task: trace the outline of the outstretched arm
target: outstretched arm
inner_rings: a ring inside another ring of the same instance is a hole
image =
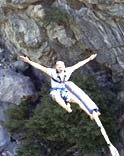
[[[41,65],[32,61],[26,56],[27,57],[23,56],[20,56],[20,59],[25,62],[40,70],[47,74],[48,74],[48,69],[47,71],[48,68]]]
[[[92,54],[90,57],[84,60],[79,62],[76,64],[72,66],[71,67],[73,71],[81,67],[82,66],[83,66],[90,61],[96,58],[97,54]]]

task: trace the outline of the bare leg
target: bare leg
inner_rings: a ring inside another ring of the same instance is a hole
[[[75,103],[79,105],[82,110],[86,112],[86,114],[90,116],[90,119],[94,119],[93,118],[92,114],[90,114],[83,104],[82,104],[80,100],[73,95],[71,95],[71,100],[70,101],[71,103]]]
[[[66,105],[65,101],[61,98],[60,94],[56,92],[56,93],[52,95],[53,100],[54,100],[62,107],[67,111],[70,113],[71,111],[72,113],[72,111],[69,104]]]
[[[112,156],[120,156],[117,149],[114,147],[110,141],[108,136],[99,118],[97,113],[94,111],[93,112],[93,116],[95,121],[100,129],[101,132],[106,142],[107,143],[110,150]]]

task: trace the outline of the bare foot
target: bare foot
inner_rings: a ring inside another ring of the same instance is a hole
[[[93,114],[90,114],[90,119],[93,120],[94,120]],[[100,116],[102,114],[98,111],[96,112],[97,116]]]
[[[102,114],[99,112],[97,112],[97,115],[100,116]]]
[[[93,115],[90,115],[90,119],[93,120],[94,120],[94,119]]]
[[[72,111],[70,103],[67,103],[67,110],[70,114]]]

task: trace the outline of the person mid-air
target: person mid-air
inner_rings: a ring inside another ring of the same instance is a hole
[[[99,118],[100,112],[99,113],[99,109],[96,105],[90,98],[90,97],[71,81],[68,81],[72,73],[77,69],[83,66],[90,61],[96,58],[97,55],[96,54],[92,54],[90,57],[82,61],[81,61],[74,65],[70,67],[65,67],[65,65],[63,61],[57,61],[55,65],[55,68],[48,68],[32,61],[27,57],[23,56],[20,56],[21,60],[28,63],[34,67],[42,71],[47,74],[50,78],[51,80],[51,84],[50,95],[52,98],[54,100],[69,113],[72,112],[71,106],[70,103],[75,103],[79,105],[81,109],[87,113],[89,115],[90,119],[94,119],[100,129],[101,132],[110,150],[112,156],[120,156],[118,150],[114,147],[110,141],[104,128]]]
[[[39,64],[32,61],[26,56],[20,56],[21,60],[40,70],[45,73],[49,76],[51,80],[51,84],[50,95],[52,98],[54,100],[69,113],[72,112],[71,106],[70,103],[75,103],[79,105],[81,109],[83,109],[90,117],[92,120],[92,114],[88,112],[79,100],[69,91],[67,89],[65,86],[65,81],[66,83],[69,79],[72,73],[77,69],[83,66],[90,61],[96,58],[97,54],[92,54],[90,57],[84,60],[79,62],[74,65],[69,67],[65,67],[65,65],[63,61],[57,61],[55,65],[55,68],[48,68],[44,66]],[[100,114],[98,111],[98,115]]]

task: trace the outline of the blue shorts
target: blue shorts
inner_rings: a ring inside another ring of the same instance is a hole
[[[70,101],[71,95],[70,97],[70,92],[65,88],[51,88],[50,91],[50,95],[54,100],[53,96],[57,93],[59,93],[59,94],[63,99],[66,103]]]

